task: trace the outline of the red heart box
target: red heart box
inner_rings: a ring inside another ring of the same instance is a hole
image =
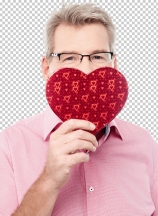
[[[88,120],[92,122],[96,125],[96,129],[90,133],[96,134],[116,117],[116,116],[122,109],[127,99],[128,95],[128,84],[124,76],[117,70],[113,68],[109,67],[103,67],[98,69],[97,69],[87,75],[81,71],[77,69],[71,68],[63,68],[59,70],[52,75],[48,81],[46,85],[46,97],[50,107],[59,118],[63,121],[70,119],[81,119]]]

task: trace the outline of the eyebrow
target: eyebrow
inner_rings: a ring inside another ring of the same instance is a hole
[[[94,53],[107,52],[111,52],[103,49],[97,49],[99,50],[95,50],[91,53],[93,54]]]
[[[96,49],[98,50],[93,50],[91,53],[91,54],[105,52],[111,52],[104,49]],[[70,53],[81,54],[73,50],[69,51],[63,50],[65,51],[59,52],[62,53]]]

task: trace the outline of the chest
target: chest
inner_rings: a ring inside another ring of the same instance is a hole
[[[135,162],[129,159],[123,158],[117,161],[117,157],[97,158],[92,156],[89,163],[82,164],[78,165],[73,168],[69,182],[65,186],[60,193],[53,212],[51,216],[60,215],[65,215],[61,209],[65,209],[67,213],[66,215],[74,215],[74,212],[76,215],[89,216],[103,215],[112,216],[134,216],[132,215],[149,216],[153,214],[154,207],[150,193],[150,181],[147,172],[145,164]]]

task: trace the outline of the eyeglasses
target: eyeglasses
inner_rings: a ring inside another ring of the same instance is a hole
[[[56,58],[56,62],[59,63],[63,64],[64,65],[69,65],[74,66],[78,64],[82,61],[85,56],[89,58],[89,61],[93,62],[93,63],[98,65],[100,64],[104,64],[108,63],[112,60],[113,54],[113,52],[101,52],[99,53],[94,53],[89,55],[85,55],[74,53],[52,53],[51,52],[50,57],[52,56],[53,57],[59,57],[57,58]]]

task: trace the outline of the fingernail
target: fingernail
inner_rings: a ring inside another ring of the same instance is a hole
[[[96,147],[94,145],[93,149],[94,153],[96,151]]]
[[[90,123],[90,127],[93,129],[95,129],[96,126],[92,123]]]
[[[96,139],[96,144],[98,147],[98,141]]]

